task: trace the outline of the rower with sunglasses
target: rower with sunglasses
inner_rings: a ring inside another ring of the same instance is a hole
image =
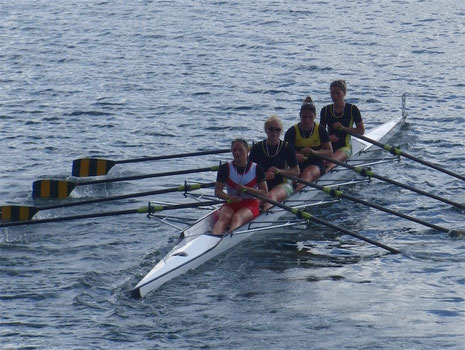
[[[322,159],[317,156],[320,155],[331,157],[333,153],[332,147],[328,133],[324,127],[315,122],[316,112],[316,108],[310,96],[308,96],[301,107],[300,112],[300,122],[288,129],[285,135],[285,140],[294,146],[301,173],[299,178],[311,182],[316,181],[319,177],[325,173],[325,165]],[[298,184],[295,190],[298,191],[306,185]]]
[[[284,177],[280,174],[298,176],[300,172],[298,165],[294,148],[292,145],[285,141],[280,140],[280,136],[283,129],[283,123],[276,115],[272,115],[264,122],[264,128],[267,135],[267,139],[254,144],[249,155],[249,161],[255,162],[263,168],[265,172],[268,188],[268,197],[276,201],[281,202],[289,196],[294,193],[293,185]],[[272,205],[268,203],[264,203],[263,210],[268,210]]]

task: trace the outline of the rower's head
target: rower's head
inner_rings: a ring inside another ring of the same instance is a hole
[[[345,80],[340,79],[338,80],[334,80],[330,85],[330,92],[333,102],[337,102],[341,100],[343,100],[346,95],[347,91],[347,86]]]
[[[279,139],[280,136],[283,129],[283,124],[281,120],[278,116],[274,115],[270,115],[272,116],[268,117],[264,124],[264,129],[268,137],[268,139]]]
[[[314,126],[313,125],[316,114],[316,108],[311,97],[307,96],[302,105],[300,110],[301,126],[305,129],[309,129]]]
[[[316,114],[316,107],[311,97],[309,96],[307,96],[304,101],[301,107],[300,112],[300,116],[302,116],[302,113],[305,111],[312,111],[315,116]]]
[[[240,165],[244,163],[244,162],[247,163],[249,147],[248,148],[248,143],[244,139],[238,138],[231,142],[231,150],[236,164]]]

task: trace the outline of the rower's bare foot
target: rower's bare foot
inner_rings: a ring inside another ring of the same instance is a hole
[[[211,232],[211,235],[221,237],[227,234],[226,230],[225,232],[217,233]]]
[[[267,205],[265,205],[262,210],[264,212],[268,211],[272,206],[272,205],[265,206]]]

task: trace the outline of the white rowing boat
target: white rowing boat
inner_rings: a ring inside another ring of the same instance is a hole
[[[231,233],[221,237],[212,235],[211,230],[218,216],[218,209],[214,210],[180,233],[179,241],[171,251],[160,261],[151,270],[132,290],[133,297],[140,298],[155,290],[168,281],[197,267],[250,237],[257,232],[274,228],[294,225],[302,222],[302,220],[289,220],[277,221],[288,212],[273,207],[268,211],[263,213],[253,220]],[[374,140],[382,142],[388,139],[399,130],[407,115],[403,109],[402,116],[379,126],[367,132],[366,136]],[[296,207],[295,203],[307,203],[320,193],[315,191],[304,188],[303,190],[288,198],[283,204]],[[373,145],[365,141],[352,138],[353,154],[349,160],[359,160],[366,159],[366,153]],[[337,171],[337,167],[330,172],[319,178],[318,182],[335,183],[343,176],[344,172]],[[403,107],[406,102],[403,96]]]

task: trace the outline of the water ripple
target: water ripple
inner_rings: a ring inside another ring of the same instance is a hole
[[[332,2],[324,0],[313,2],[266,2],[107,1],[5,2],[1,7],[2,87],[0,94],[0,196],[4,203],[46,205],[52,202],[31,199],[31,182],[43,178],[69,178],[72,160],[88,156],[106,156],[116,159],[225,147],[238,135],[252,141],[264,138],[263,121],[276,112],[288,128],[299,120],[299,106],[305,96],[311,95],[319,108],[330,103],[329,82],[340,77],[348,82],[347,100],[360,106],[367,129],[400,114],[400,96],[407,91],[408,124],[391,142],[418,156],[460,173],[465,161],[461,129],[464,119],[463,67],[464,13],[461,1]],[[105,348],[222,348],[226,349],[307,348],[310,340],[315,348],[462,348],[465,341],[461,324],[464,280],[462,275],[465,253],[463,241],[404,220],[344,203],[315,210],[315,214],[402,250],[407,255],[393,256],[369,245],[315,225],[292,230],[267,233],[167,285],[145,300],[133,301],[129,290],[169,249],[178,233],[142,216],[87,220],[0,230],[2,285],[0,329],[4,348]],[[463,212],[375,180],[369,186],[355,185],[348,190],[384,205],[446,227],[463,228]],[[462,200],[464,187],[460,181],[406,160],[374,167],[382,174],[449,198]],[[72,200],[183,183],[184,177],[81,189],[73,193]],[[123,165],[112,168],[112,176],[200,166],[207,157],[176,162]],[[38,218],[115,210],[125,206],[145,206],[147,199],[43,212]],[[229,155],[220,156],[216,160],[229,160]]]

